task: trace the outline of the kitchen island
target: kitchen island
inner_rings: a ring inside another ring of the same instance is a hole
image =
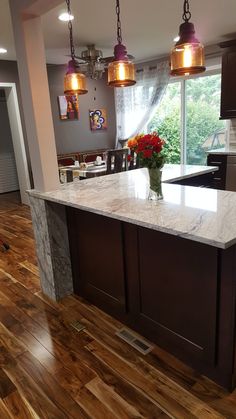
[[[209,175],[218,169],[211,167],[165,165],[163,172],[163,200],[156,202],[147,201],[149,187],[147,169],[140,169],[64,185],[56,191],[45,193],[30,190],[30,198],[40,271],[42,290],[52,298],[58,299],[70,293],[75,292],[120,320],[228,389],[235,387],[234,357],[235,353],[236,237],[236,193],[179,185],[174,183],[192,180]]]

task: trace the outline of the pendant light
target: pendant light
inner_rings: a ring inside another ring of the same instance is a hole
[[[179,32],[179,38],[171,52],[171,76],[181,76],[195,74],[200,73],[205,71],[204,48],[202,44],[198,40],[195,36],[195,32],[194,25],[189,22],[191,18],[191,14],[189,8],[189,0],[184,0],[183,15],[182,17],[185,22],[180,25]]]
[[[136,83],[135,78],[135,68],[133,63],[130,59],[127,53],[126,47],[122,43],[121,27],[120,14],[120,7],[119,0],[116,0],[117,29],[117,38],[118,44],[114,48],[114,60],[108,64],[108,85],[112,87],[125,87],[134,85]]]
[[[79,95],[87,93],[88,91],[86,87],[86,76],[78,71],[78,63],[75,58],[75,49],[73,39],[72,21],[73,20],[69,19],[68,24],[70,44],[71,59],[68,63],[67,71],[64,80],[64,93],[68,95],[79,94]],[[68,15],[71,16],[70,0],[66,0]]]

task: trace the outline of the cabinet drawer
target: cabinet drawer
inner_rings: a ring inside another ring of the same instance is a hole
[[[227,158],[227,155],[209,154],[207,160],[207,164],[210,166],[218,166],[219,170],[217,171],[213,177],[213,188],[218,189],[225,189],[226,179]]]

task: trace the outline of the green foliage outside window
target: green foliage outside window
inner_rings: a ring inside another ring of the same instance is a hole
[[[188,164],[206,164],[206,150],[214,147],[211,141],[212,135],[225,127],[225,122],[219,120],[220,94],[221,75],[217,75],[207,76],[186,80],[186,159]],[[156,113],[148,126],[148,131],[157,131],[160,137],[166,140],[166,159],[167,163],[180,163],[181,114],[181,97],[180,90],[181,86],[180,82],[168,84],[166,92],[160,105]]]

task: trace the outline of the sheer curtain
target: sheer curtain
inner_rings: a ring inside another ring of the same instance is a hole
[[[164,61],[152,66],[146,66],[136,71],[136,79],[137,83],[132,87],[120,88],[115,88],[115,101],[116,113],[117,135],[116,140],[117,146],[119,140],[127,139],[139,133],[144,132],[147,124],[152,117],[164,93],[168,83],[170,70],[168,61]]]

